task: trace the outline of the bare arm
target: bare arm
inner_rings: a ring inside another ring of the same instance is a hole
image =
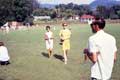
[[[114,62],[116,62],[117,58],[117,52],[115,52],[114,55]]]
[[[92,63],[96,63],[96,62],[98,58],[98,53],[89,53],[88,49],[85,49],[84,52],[88,57],[91,61]]]
[[[91,55],[87,54],[88,58],[90,59],[92,63],[96,63],[97,59],[97,53],[91,53]]]
[[[52,35],[50,39],[54,39],[53,32]]]

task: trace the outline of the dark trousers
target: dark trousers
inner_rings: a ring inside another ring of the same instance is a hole
[[[99,80],[97,79],[92,77],[91,80]]]
[[[11,63],[8,61],[0,61],[0,65],[7,65]]]

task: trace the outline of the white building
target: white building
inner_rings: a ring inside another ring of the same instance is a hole
[[[85,14],[81,16],[80,19],[81,22],[89,22],[89,23],[93,21],[95,18],[95,17],[91,15],[87,15]]]
[[[49,16],[34,16],[34,21],[41,20],[50,20],[52,18]]]

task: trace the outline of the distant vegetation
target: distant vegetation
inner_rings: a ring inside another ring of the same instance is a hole
[[[52,18],[67,18],[71,17],[75,15],[79,15],[80,16],[84,14],[94,15],[97,16],[102,17],[106,19],[120,19],[120,4],[115,4],[110,6],[110,5],[108,6],[100,4],[102,5],[98,5],[93,8],[93,7],[92,5],[94,4],[89,5],[79,5],[71,3],[67,4],[60,4],[55,6],[55,8],[45,8],[47,7],[43,8],[40,8],[36,10],[33,11],[33,15],[40,16],[45,16],[43,15],[52,16]]]
[[[31,18],[33,10],[34,10],[38,7],[36,6],[39,6],[36,0],[0,0],[0,25],[1,25],[7,22],[8,21],[15,21],[22,22],[30,19],[27,18]]]
[[[120,19],[120,4],[116,4],[120,2],[115,1],[111,0],[99,0],[101,1],[97,0],[95,1],[89,5],[79,5],[71,3],[67,4],[64,4],[54,5],[54,7],[41,7],[44,5],[39,3],[38,4],[37,0],[0,0],[0,26],[7,22],[7,21],[11,21],[26,22],[24,23],[28,22],[32,22],[33,20],[33,16],[50,16],[52,20],[53,19],[68,19],[73,16],[78,15],[76,16],[80,16],[84,14],[94,15],[97,16],[102,17],[106,19]],[[94,4],[95,6],[92,5]],[[103,4],[104,2],[104,6]],[[108,4],[109,2],[109,6]]]

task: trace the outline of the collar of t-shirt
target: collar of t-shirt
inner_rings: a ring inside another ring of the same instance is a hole
[[[99,34],[104,33],[104,31],[102,30],[100,30],[96,33]]]

